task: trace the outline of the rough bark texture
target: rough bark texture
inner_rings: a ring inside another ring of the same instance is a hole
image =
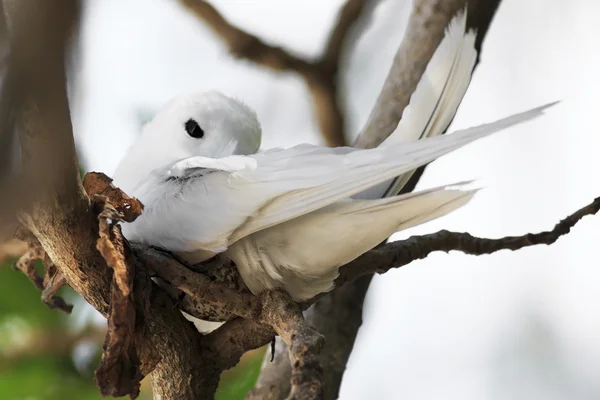
[[[459,10],[465,7],[466,0],[415,0],[407,29],[401,45],[395,57],[391,68],[382,90],[364,129],[355,141],[354,146],[362,148],[372,148],[377,146],[394,131],[411,96],[426,69],[428,63],[444,36],[445,29],[450,21]]]

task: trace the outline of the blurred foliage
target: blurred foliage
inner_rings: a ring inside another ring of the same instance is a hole
[[[216,394],[216,400],[231,400],[244,399],[246,394],[254,385],[258,378],[265,353],[267,348],[263,348],[255,351],[249,352],[242,357],[240,363],[234,368],[223,373],[221,379],[220,385]]]
[[[75,293],[69,288],[62,289],[61,293],[67,301],[76,305],[71,316],[49,309],[41,302],[40,293],[21,272],[13,270],[12,266],[16,259],[8,258],[0,263],[0,400],[97,400],[102,399],[94,382],[94,371],[99,362],[105,326],[101,318]],[[224,373],[217,396],[219,400],[242,399],[256,381],[265,349],[248,353],[236,368]],[[140,399],[152,399],[149,378],[143,382]]]

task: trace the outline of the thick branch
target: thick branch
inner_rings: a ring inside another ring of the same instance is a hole
[[[206,335],[203,339],[207,346],[211,348],[218,349],[219,353],[220,369],[225,370],[234,367],[239,361],[242,355],[248,351],[259,348],[271,342],[275,335],[273,328],[258,321],[238,318],[226,323],[214,331]]]
[[[13,55],[22,68],[18,82],[20,105],[16,118],[23,150],[24,173],[40,192],[34,204],[19,219],[36,237],[45,251],[71,286],[104,315],[108,317],[112,274],[95,246],[99,231],[95,215],[80,182],[66,92],[64,61],[65,57],[65,44],[78,13],[77,0],[62,1],[60,8],[44,0],[13,0],[11,10]],[[156,345],[161,361],[152,375],[156,396],[164,399],[193,399],[212,398],[217,386],[220,373],[211,350],[202,345],[198,333],[174,306],[173,302],[162,292],[154,289],[148,276],[140,271],[134,284],[134,291],[149,293],[150,303],[141,320],[135,320],[142,338]],[[142,362],[148,361],[149,354],[144,353],[146,347],[140,346]]]
[[[161,278],[186,294],[185,298],[180,300],[182,309],[194,317],[215,321],[225,321],[237,316],[250,319],[259,316],[261,306],[258,298],[252,294],[236,291],[224,284],[212,282],[209,278],[202,274],[193,272],[166,254],[155,250],[142,247],[137,247],[136,255],[143,264]]]
[[[288,398],[297,400],[304,399],[321,399],[323,394],[322,367],[318,357],[324,342],[324,337],[307,324],[298,305],[292,301],[290,295],[282,291],[267,291],[261,297],[263,308],[260,319],[266,324],[271,326],[289,348],[289,355],[292,367],[291,378],[291,390]]]
[[[204,339],[210,347],[217,349],[222,354],[219,358],[223,363],[220,367],[224,369],[234,366],[246,351],[263,346],[273,340],[275,334],[279,335],[289,350],[286,355],[288,367],[291,359],[292,370],[288,376],[291,381],[291,388],[290,399],[316,399],[321,398],[323,390],[321,365],[318,356],[323,344],[323,337],[307,324],[298,305],[294,303],[288,294],[279,290],[265,291],[260,297],[260,313],[255,320],[243,319],[237,319],[227,322],[223,326],[207,335]],[[270,393],[268,398],[281,398]],[[282,393],[282,397],[286,397],[288,393]]]

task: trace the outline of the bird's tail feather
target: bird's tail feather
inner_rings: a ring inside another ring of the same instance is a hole
[[[436,50],[402,115],[402,119],[395,130],[380,146],[388,146],[400,143],[409,143],[425,138],[443,134],[450,124],[468,88],[477,56],[475,45],[476,33],[473,29],[466,32],[466,11],[461,11],[453,19],[447,27],[446,35]],[[364,192],[359,198],[378,198],[386,196],[393,196],[399,193],[413,174],[414,170],[401,175],[394,179]]]
[[[448,185],[442,186],[398,196],[374,200],[355,200],[345,206],[344,213],[360,214],[364,213],[371,214],[376,221],[379,214],[385,219],[396,219],[395,232],[407,229],[430,221],[450,213],[468,203],[480,188],[468,188],[473,185],[473,181],[466,181]]]

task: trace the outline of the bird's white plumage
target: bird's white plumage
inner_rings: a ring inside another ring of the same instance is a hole
[[[456,184],[454,189],[442,187],[416,193],[375,200],[363,200],[349,199],[337,202],[313,212],[255,233],[235,242],[227,251],[228,256],[238,265],[244,265],[239,269],[246,284],[256,294],[266,288],[282,287],[295,299],[301,300],[313,297],[317,294],[331,290],[339,268],[376,246],[394,233],[426,222],[448,213],[467,203],[474,196],[475,190],[462,190],[466,184]],[[310,238],[309,244],[305,238]]]
[[[414,92],[411,96],[409,104],[403,112],[401,120],[393,133],[380,146],[387,146],[399,143],[410,143],[427,137],[431,137],[443,134],[451,122],[468,88],[477,55],[475,47],[476,33],[473,29],[466,32],[466,12],[460,12],[449,24],[445,36],[436,50]],[[414,171],[410,171],[389,182],[385,182],[355,196],[357,198],[370,199],[396,195],[404,186],[408,182]]]
[[[420,83],[398,128],[382,146],[368,151],[345,147],[334,149],[305,144],[285,149],[271,149],[257,154],[262,130],[255,114],[241,103],[215,92],[178,96],[156,115],[119,165],[114,177],[115,184],[145,204],[144,213],[133,223],[124,225],[123,232],[129,240],[159,246],[178,253],[193,262],[200,262],[222,252],[235,262],[245,282],[254,293],[273,287],[283,287],[297,300],[304,300],[331,289],[339,267],[366,252],[395,232],[440,217],[465,204],[474,194],[457,184],[458,188],[441,187],[406,195],[373,200],[351,199],[379,184],[384,184],[388,195],[397,193],[415,169],[473,141],[508,127],[538,117],[549,104],[493,122],[439,137],[448,126],[468,85],[475,57],[473,33],[464,34],[465,18],[463,13],[455,19],[434,58],[424,81]],[[203,130],[203,137],[191,137],[186,126],[192,118]],[[391,187],[387,182],[400,176]]]
[[[327,215],[331,217],[331,210],[344,214],[353,215],[347,202],[349,197],[378,183],[416,168],[468,143],[510,126],[539,116],[547,106],[542,106],[492,123],[406,144],[402,143],[366,150],[343,148],[333,149],[310,145],[301,145],[286,149],[273,149],[263,153],[241,156],[237,155],[215,159],[197,155],[184,160],[176,160],[169,165],[149,171],[144,180],[135,184],[133,194],[145,204],[144,212],[134,223],[123,226],[124,234],[131,240],[160,246],[182,254],[193,261],[202,261],[217,253],[227,251],[230,246],[242,239],[253,240],[253,234],[282,226],[281,236],[293,234],[289,239],[309,252],[319,239],[316,235],[303,236],[304,228],[294,233],[293,225],[285,226],[285,222],[292,224],[301,217],[334,205]],[[354,230],[356,225],[353,218],[346,218],[347,227],[338,224],[334,230],[323,227],[325,235],[338,236],[341,229]],[[311,274],[320,280],[335,275],[339,262]],[[432,212],[445,202],[447,193],[442,188],[430,195],[440,203],[428,203]],[[397,207],[389,207],[380,215],[390,217],[402,209],[400,202]],[[376,242],[383,240],[391,232],[387,228],[372,236]],[[392,225],[401,226],[403,215],[400,211]],[[364,252],[371,248],[371,242],[363,241],[364,245],[358,253]],[[270,254],[263,241],[258,253]],[[239,269],[257,271],[248,265],[238,264]],[[341,260],[348,260],[348,254],[340,253],[336,256]],[[371,200],[373,209],[381,208],[381,203]],[[297,270],[303,263],[290,260]],[[118,174],[115,179],[117,186],[122,178]],[[361,212],[365,212],[367,205],[361,205]],[[356,254],[356,245],[349,253]],[[205,140],[211,140],[208,131]]]

